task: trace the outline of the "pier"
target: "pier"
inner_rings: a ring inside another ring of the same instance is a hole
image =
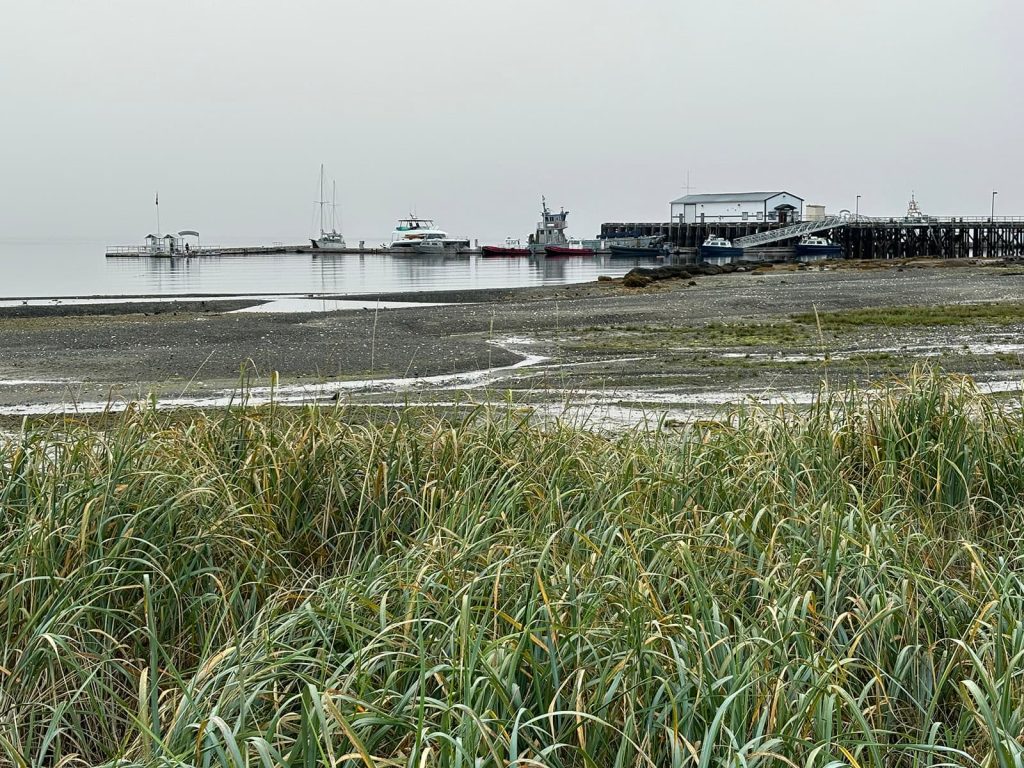
[[[335,249],[326,249],[316,248],[310,245],[290,245],[274,244],[266,246],[205,246],[191,249],[187,252],[179,250],[173,253],[163,252],[154,252],[144,246],[111,246],[106,248],[105,254],[106,258],[130,258],[183,259],[202,257],[249,256],[292,254],[327,256],[382,254],[395,254],[394,250],[384,247],[375,247]],[[465,248],[447,253],[444,255],[471,255],[480,253],[480,249]]]
[[[843,247],[846,258],[866,259],[931,258],[945,259],[968,258],[1024,258],[1024,217],[927,217],[919,219],[851,217],[829,227],[828,236]],[[601,228],[601,239],[661,236],[671,246],[682,249],[696,249],[711,235],[718,235],[734,241],[766,233],[779,232],[776,237],[757,239],[769,241],[773,249],[794,246],[804,232],[796,232],[793,225],[758,222],[706,222],[692,224],[665,223],[604,223]]]

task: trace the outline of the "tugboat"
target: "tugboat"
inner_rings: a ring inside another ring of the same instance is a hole
[[[481,248],[482,256],[487,257],[520,257],[532,255],[530,249],[522,246],[518,239],[506,238],[505,246],[498,246],[486,245]]]
[[[743,255],[743,249],[733,246],[731,241],[718,235],[712,234],[706,240],[700,247],[699,252],[702,259],[710,261],[713,260],[717,262],[724,263],[731,261]]]
[[[798,260],[805,261],[842,258],[843,254],[842,246],[821,236],[807,235],[800,240],[796,247],[796,255]]]
[[[538,224],[535,234],[530,237],[529,248],[534,253],[543,253],[550,257],[594,255],[594,249],[583,246],[579,241],[570,241],[565,234],[567,224],[566,220],[569,212],[563,209],[558,213],[551,212],[546,205],[546,198],[542,196],[542,219]]]

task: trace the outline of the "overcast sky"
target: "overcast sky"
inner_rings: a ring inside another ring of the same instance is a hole
[[[593,237],[602,221],[666,221],[670,199],[683,195],[688,171],[694,192],[786,190],[833,210],[851,208],[860,193],[862,214],[901,214],[913,189],[927,214],[988,215],[991,190],[998,189],[997,213],[1024,215],[1024,55],[1019,47],[1024,8],[1022,0],[735,0],[244,0],[4,0],[0,41],[0,238],[90,238],[134,244],[155,227],[153,195],[160,190],[162,229],[198,228],[208,241],[301,241],[311,230],[320,162],[336,180],[346,237],[385,240],[397,219],[413,208],[452,233],[492,241],[531,233],[543,193],[551,205],[570,209],[570,235]]]

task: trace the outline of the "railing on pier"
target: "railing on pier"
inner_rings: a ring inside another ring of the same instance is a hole
[[[110,246],[106,248],[106,254],[112,256],[135,256],[162,255],[161,252],[155,251],[146,246]]]
[[[880,225],[891,224],[901,226],[926,226],[930,224],[991,224],[995,225],[1015,223],[1024,223],[1024,216],[1006,216],[993,218],[986,216],[941,217],[933,216],[907,217],[870,217],[862,215],[852,215],[848,217],[849,224],[860,224]]]
[[[172,257],[188,257],[206,255],[214,255],[231,249],[214,245],[203,245],[203,246],[186,250],[178,249],[173,252],[165,249],[153,249],[147,246],[108,246],[105,251],[106,256],[145,257],[163,258]]]

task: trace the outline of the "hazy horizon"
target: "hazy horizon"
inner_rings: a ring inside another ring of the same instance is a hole
[[[1021,69],[1015,39],[1024,7],[1009,0],[864,2],[846,7],[785,0],[770,4],[576,0],[500,2],[381,0],[371,3],[151,2],[52,0],[7,8],[0,36],[0,101],[5,106],[0,161],[0,243],[36,240],[136,243],[156,226],[153,195],[159,190],[163,231],[197,228],[208,242],[301,242],[312,230],[320,163],[337,182],[343,232],[349,240],[381,241],[412,208],[455,235],[495,241],[532,232],[543,194],[552,207],[570,209],[570,234],[590,238],[604,221],[667,221],[669,201],[686,193],[687,172],[694,192],[784,189],[833,210],[856,207],[868,215],[900,215],[913,190],[925,212],[936,215],[988,215],[992,189],[997,189],[996,215],[1024,215],[1021,133],[1024,107],[1014,91]]]

